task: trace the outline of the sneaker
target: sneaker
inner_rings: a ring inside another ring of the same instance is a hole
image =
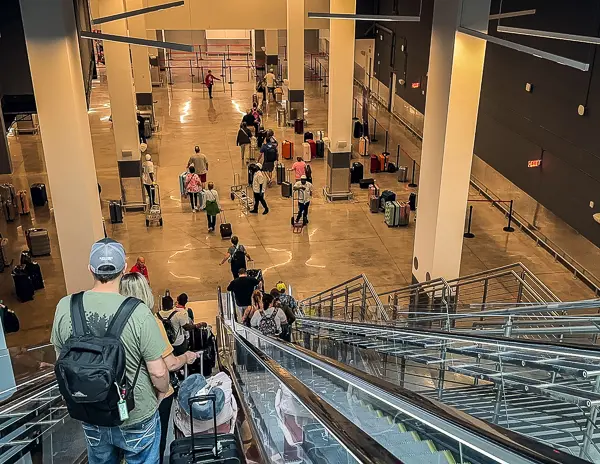
[[[263,215],[264,215],[268,214],[269,210],[270,209],[265,209],[263,213]]]
[[[256,214],[258,213],[258,210],[250,210],[249,213]]]

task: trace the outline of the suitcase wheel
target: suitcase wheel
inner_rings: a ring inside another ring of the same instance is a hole
[[[162,226],[163,226],[163,220],[161,217],[159,220],[159,225]]]
[[[295,219],[293,215],[291,218],[291,225],[294,226],[295,224]]]
[[[235,199],[235,194],[232,192],[231,191],[230,196],[231,200],[234,201]]]
[[[150,224],[148,219],[146,219],[145,223],[146,221],[146,227],[149,227]]]

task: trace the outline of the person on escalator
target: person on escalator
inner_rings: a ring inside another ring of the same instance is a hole
[[[272,306],[274,299],[270,294],[264,294],[262,298],[262,307],[255,311],[250,322],[251,327],[258,329],[263,335],[280,335],[282,331],[282,323],[287,323],[287,319],[282,310],[276,307]]]
[[[258,280],[253,277],[248,276],[244,267],[238,270],[239,277],[231,281],[226,290],[233,293],[236,304],[239,308],[242,314],[244,313],[247,307],[252,305],[251,297],[255,289],[258,285]]]

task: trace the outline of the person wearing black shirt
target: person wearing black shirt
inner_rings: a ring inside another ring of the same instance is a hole
[[[245,123],[248,128],[251,127],[255,126],[256,121],[251,109],[248,109],[246,114],[242,117],[242,122]]]
[[[227,288],[227,291],[231,291],[233,293],[237,306],[240,307],[241,313],[242,315],[246,308],[252,304],[251,299],[253,292],[259,283],[257,279],[247,276],[246,269],[239,269],[239,277],[233,279]]]

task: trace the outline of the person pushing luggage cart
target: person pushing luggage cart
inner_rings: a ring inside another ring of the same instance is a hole
[[[296,182],[293,187],[293,190],[298,192],[298,211],[297,215],[295,219],[295,223],[299,223],[302,217],[302,226],[308,224],[308,213],[310,202],[312,197],[313,187],[311,183],[307,181],[306,175],[302,175],[299,181]],[[294,218],[292,218],[293,223],[294,222]]]

